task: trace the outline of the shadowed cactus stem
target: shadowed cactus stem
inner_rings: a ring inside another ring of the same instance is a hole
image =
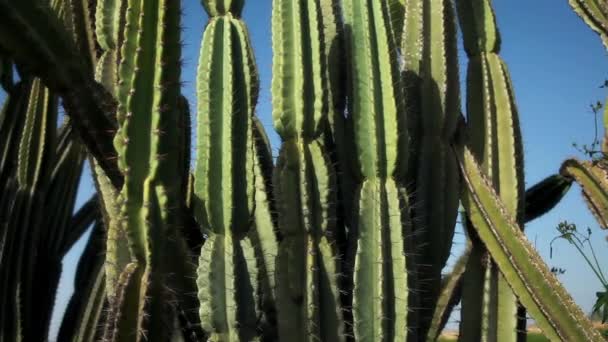
[[[389,5],[387,1],[349,0],[344,2],[346,54],[350,56],[348,73],[350,98],[348,113],[352,116],[357,167],[362,182],[356,196],[356,208],[353,219],[354,227],[349,237],[354,256],[353,298],[352,303],[354,337],[360,341],[395,341],[408,339],[408,301],[411,293],[408,289],[408,240],[410,236],[408,198],[403,184],[407,170],[409,137],[406,132],[406,118],[403,88],[400,78],[396,41],[392,30]]]
[[[421,254],[418,274],[421,297],[421,319],[420,334],[425,335],[439,295],[442,270],[446,263],[450,253],[458,210],[459,194],[459,172],[450,145],[456,130],[456,124],[460,116],[460,101],[456,36],[456,20],[452,0],[406,0],[401,51],[404,59],[404,85],[406,92],[409,125],[412,150],[408,183],[412,182],[413,196],[413,216],[416,220],[413,228],[416,235],[417,246],[420,246]]]
[[[280,243],[277,261],[277,293],[279,336],[281,340],[313,341],[320,340],[340,341],[345,339],[343,318],[338,287],[339,264],[336,241],[336,186],[335,173],[321,135],[328,121],[328,113],[339,115],[335,110],[336,101],[341,101],[331,90],[328,50],[334,39],[324,28],[337,26],[337,16],[332,10],[333,0],[274,0],[272,16],[273,50],[274,48],[272,91],[274,127],[284,141],[276,165],[273,184],[275,189],[279,219],[279,228],[283,238]]]

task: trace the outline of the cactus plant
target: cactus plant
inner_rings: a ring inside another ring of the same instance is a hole
[[[274,281],[274,257],[277,248],[274,233],[274,224],[271,214],[262,165],[266,153],[262,137],[264,133],[260,125],[256,125],[253,115],[258,93],[258,76],[246,27],[240,16],[243,3],[238,1],[225,2],[206,0],[202,2],[210,17],[210,21],[205,31],[202,43],[197,82],[199,153],[195,174],[195,215],[207,238],[200,255],[197,282],[201,324],[210,335],[210,340],[227,341],[249,341],[257,335],[257,325],[265,310],[267,320],[272,320]]]
[[[547,178],[524,193],[522,145],[512,86],[504,62],[499,58],[500,42],[491,0],[427,0],[272,0],[272,116],[282,144],[274,162],[269,140],[255,112],[260,85],[253,50],[242,14],[245,0],[201,0],[209,19],[203,35],[197,73],[197,152],[194,171],[190,173],[190,119],[188,99],[181,95],[181,2],[173,0],[0,0],[0,83],[8,94],[0,119],[0,341],[46,341],[63,256],[92,224],[92,235],[79,262],[74,295],[59,328],[60,341],[230,341],[273,340],[436,341],[456,303],[462,298],[463,314],[460,337],[464,340],[520,340],[525,336],[522,303],[550,339],[600,341],[599,336],[523,236],[522,225],[552,209],[576,180],[603,227],[606,223],[605,160],[565,162],[559,174]],[[460,113],[456,15],[459,19],[469,60],[466,122]],[[442,275],[452,246],[459,200],[466,210],[462,215],[470,242],[450,274]],[[570,0],[574,8],[599,34],[605,33],[605,11],[598,1]],[[86,160],[91,166],[97,192],[80,210],[73,214],[79,176]],[[69,118],[57,128],[59,97]]]
[[[456,27],[455,10],[451,1],[406,0],[405,5],[405,17],[401,50],[404,57],[404,81],[408,100],[407,107],[413,154],[408,182],[412,183],[413,202],[417,204],[412,211],[417,223],[414,227],[417,245],[426,246],[419,253],[424,261],[420,263],[418,278],[425,280],[420,286],[421,298],[421,334],[425,335],[439,295],[442,269],[446,264],[453,239],[459,199],[459,174],[455,158],[451,150],[450,144],[455,134],[458,121],[460,117],[460,101],[456,44]]]
[[[273,46],[274,50],[272,91],[274,124],[283,141],[275,170],[274,183],[281,237],[277,259],[277,297],[279,336],[281,340],[297,338],[308,341],[319,340],[339,341],[344,339],[344,326],[338,288],[339,262],[337,258],[336,240],[335,173],[321,136],[328,121],[328,114],[332,109],[328,61],[325,46],[332,43],[331,38],[326,39],[323,27],[335,25],[336,17],[329,11],[322,12],[323,7],[330,7],[332,2],[327,0],[309,1],[274,0],[273,5]]]

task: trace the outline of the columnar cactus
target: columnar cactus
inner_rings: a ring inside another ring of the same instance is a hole
[[[274,124],[283,141],[275,171],[274,180],[279,218],[279,227],[282,237],[277,258],[277,293],[279,336],[281,340],[294,339],[305,341],[324,340],[339,341],[344,339],[344,327],[338,287],[338,261],[335,241],[336,229],[336,211],[335,173],[321,136],[328,119],[328,112],[333,111],[334,100],[331,96],[326,45],[333,41],[325,38],[324,27],[336,25],[336,16],[329,11],[322,11],[322,7],[331,8],[332,2],[327,0],[274,0],[272,18],[274,56],[272,90]]]
[[[455,157],[452,152],[451,145],[460,115],[460,99],[459,88],[455,13],[452,2],[448,0],[406,0],[401,52],[404,60],[404,82],[408,101],[407,106],[413,153],[410,164],[410,180],[413,190],[413,216],[415,220],[414,229],[421,256],[418,274],[422,300],[420,304],[422,308],[421,334],[424,335],[439,294],[442,270],[446,263],[450,253],[459,203],[459,174]]]
[[[404,95],[398,65],[397,47],[391,28],[388,1],[349,0],[344,2],[344,9],[346,29],[346,50],[349,57],[349,112],[353,121],[356,158],[361,181],[353,220],[355,224],[350,245],[355,249],[353,298],[352,303],[355,339],[362,341],[381,341],[406,340],[408,333],[407,327],[408,311],[408,259],[407,240],[410,236],[408,217],[408,198],[403,184],[407,170],[409,138],[407,134]]]
[[[514,341],[524,337],[525,320],[518,299],[551,340],[601,341],[599,336],[525,238],[520,227],[554,207],[575,180],[580,183],[591,208],[604,228],[608,223],[605,145],[598,159],[588,162],[567,160],[560,171],[527,191],[524,200],[520,133],[512,88],[506,67],[498,55],[501,45],[490,0],[456,0],[469,61],[467,99],[468,123],[460,116],[455,11],[451,0],[273,0],[272,26],[273,66],[272,95],[274,125],[283,142],[275,165],[264,129],[254,114],[260,84],[248,32],[241,18],[245,0],[201,0],[210,18],[203,37],[197,80],[197,154],[195,171],[190,175],[190,121],[188,100],[180,94],[180,0],[0,0],[0,85],[9,95],[0,115],[0,341],[37,341],[55,338],[47,334],[63,255],[93,222],[93,235],[78,266],[75,291],[56,339],[63,341],[240,341],[344,341],[435,341],[461,294],[464,303],[460,339]],[[451,249],[459,198],[465,209],[464,222],[471,241],[449,276],[441,276]],[[76,190],[85,158],[80,143],[88,149],[98,192],[73,216]],[[569,0],[577,12],[605,39],[606,8],[599,0]],[[57,129],[58,96],[70,119]]]
[[[198,156],[195,174],[195,215],[207,238],[200,255],[198,273],[198,297],[200,301],[200,317],[203,328],[210,334],[210,339],[220,341],[250,341],[258,335],[258,325],[263,308],[268,315],[273,309],[273,261],[276,254],[276,244],[269,200],[266,191],[267,182],[264,178],[263,163],[269,148],[264,146],[264,134],[253,115],[258,93],[259,81],[246,27],[240,19],[243,1],[222,1],[206,0],[202,2],[210,17],[202,42],[197,82],[198,108]]]
[[[112,341],[151,339],[164,342],[172,336],[178,309],[170,303],[176,299],[169,289],[185,281],[179,278],[191,276],[176,268],[171,256],[178,254],[187,259],[185,253],[174,252],[185,248],[179,232],[182,222],[180,208],[183,198],[183,163],[174,151],[179,150],[180,134],[178,116],[185,114],[179,110],[180,92],[180,1],[128,1],[124,40],[121,46],[116,93],[119,105],[117,115],[119,126],[114,143],[119,156],[118,164],[124,177],[124,185],[120,193],[120,222],[127,237],[131,262],[121,270],[111,309],[112,314],[108,321],[105,338]]]
[[[518,115],[511,83],[506,66],[499,56],[500,46],[500,37],[496,25],[494,13],[489,0],[458,0],[458,7],[466,51],[469,58],[469,65],[467,77],[467,105],[470,145],[473,152],[480,162],[485,173],[492,181],[509,214],[523,227],[524,182],[523,175],[523,154]],[[516,341],[519,335],[525,334],[526,324],[525,313],[518,309],[517,301],[506,282],[490,259],[483,256],[482,245],[476,242],[467,270],[463,295],[463,341],[476,341],[480,339],[498,339],[502,341]],[[479,293],[484,293],[483,297],[479,301]]]

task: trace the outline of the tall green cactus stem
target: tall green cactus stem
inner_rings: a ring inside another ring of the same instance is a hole
[[[573,178],[581,186],[583,196],[590,210],[602,228],[608,229],[608,171],[605,166],[600,162],[584,162],[574,159],[569,159],[564,162],[560,170],[560,174],[564,176]]]
[[[187,276],[179,272],[172,273],[169,251],[180,246],[171,242],[179,239],[178,229],[181,225],[180,208],[183,198],[182,163],[175,151],[179,149],[179,130],[180,62],[180,1],[168,0],[141,1],[129,0],[128,5],[126,23],[122,47],[117,90],[119,130],[116,135],[114,143],[119,156],[118,164],[124,176],[124,185],[120,193],[121,209],[121,223],[128,239],[132,269],[125,268],[127,283],[124,287],[125,303],[115,302],[112,310],[117,321],[109,323],[117,329],[107,335],[117,341],[140,340],[167,341],[172,334],[176,316],[175,307],[170,304],[174,299],[173,295],[168,289],[173,279]]]
[[[458,211],[459,191],[459,173],[455,157],[450,146],[460,114],[460,102],[455,14],[452,1],[446,0],[437,1],[429,0],[405,0],[405,18],[402,42],[402,50],[405,72],[404,80],[408,98],[408,118],[412,118],[410,138],[414,141],[414,154],[411,159],[413,167],[412,175],[414,200],[413,216],[416,220],[416,224],[413,228],[419,245],[424,246],[421,252],[424,261],[419,270],[422,290],[421,334],[425,335],[433,313],[441,282],[441,272],[446,263],[450,253]]]
[[[283,142],[275,171],[274,185],[276,190],[279,226],[283,239],[280,243],[277,264],[277,297],[279,324],[279,339],[284,340],[296,338],[300,341],[326,340],[339,341],[344,339],[344,329],[338,287],[338,263],[335,241],[335,174],[321,137],[329,110],[333,112],[334,100],[327,68],[326,45],[333,42],[325,39],[325,26],[336,26],[336,16],[324,7],[331,7],[332,0],[274,0],[272,16],[273,48],[274,53],[272,91],[274,125]]]
[[[243,1],[222,1],[204,0],[203,4],[211,17],[203,35],[197,82],[198,110],[198,155],[195,173],[195,216],[207,237],[200,255],[197,280],[200,305],[200,317],[203,329],[209,333],[212,341],[248,341],[256,338],[261,304],[267,312],[272,310],[272,294],[267,292],[272,289],[274,267],[271,262],[276,254],[276,241],[268,196],[264,193],[266,184],[262,167],[265,153],[257,152],[267,150],[261,137],[265,136],[259,125],[254,133],[253,114],[257,99],[259,84],[254,58],[244,22],[239,19]]]
[[[490,0],[458,0],[458,12],[463,32],[465,49],[469,58],[467,81],[467,109],[471,150],[481,163],[484,172],[492,182],[496,190],[508,211],[516,220],[519,226],[523,227],[524,186],[523,165],[523,150],[518,115],[511,83],[506,66],[498,55],[500,48],[500,38]],[[483,258],[484,267],[478,270],[472,265],[481,263],[475,249],[480,248],[478,243],[474,249],[466,276],[477,277],[469,274],[477,272],[485,272],[484,282],[476,282],[477,290],[472,288],[473,284],[466,280],[468,288],[463,294],[463,301],[469,300],[469,295],[476,291],[475,296],[479,298],[479,293],[485,293],[481,305],[466,305],[467,310],[463,310],[463,333],[460,337],[467,341],[476,341],[480,338],[485,339],[505,341],[515,341],[525,336],[526,324],[525,314],[519,310],[516,298],[505,281],[489,258]]]
[[[407,271],[409,259],[406,247],[409,236],[407,195],[402,184],[407,170],[408,150],[404,96],[398,65],[398,52],[390,23],[390,12],[388,1],[346,0],[344,4],[347,52],[349,58],[350,101],[349,114],[352,115],[358,167],[363,180],[357,196],[356,224],[351,244],[356,247],[354,266],[353,313],[355,338],[360,341],[394,341],[407,339],[408,301],[409,296]]]
[[[553,341],[600,341],[604,340],[587,317],[575,303],[529,242],[518,225],[514,216],[495,191],[493,182],[486,176],[482,166],[478,164],[472,152],[466,147],[460,163],[464,181],[462,200],[472,224],[470,228],[474,229],[510,286],[548,338]]]

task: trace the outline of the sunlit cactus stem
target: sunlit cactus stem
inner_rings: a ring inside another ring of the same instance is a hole
[[[354,282],[352,307],[354,336],[358,341],[402,341],[408,339],[408,300],[410,293],[408,286],[408,267],[412,260],[408,258],[408,239],[410,239],[408,198],[403,184],[406,175],[409,151],[404,96],[398,63],[397,46],[390,22],[390,11],[387,1],[348,0],[343,2],[346,31],[346,53],[350,56],[348,69],[349,89],[349,114],[353,119],[355,150],[361,185],[358,191],[351,244],[356,249],[354,261]]]
[[[109,322],[105,338],[114,341],[141,340],[165,341],[172,336],[177,317],[174,293],[169,290],[190,275],[170,268],[173,262],[169,257],[176,249],[184,249],[179,232],[182,222],[180,207],[184,197],[182,191],[183,163],[174,151],[179,150],[180,134],[178,115],[183,114],[179,109],[180,83],[180,1],[157,0],[144,2],[132,0],[128,2],[124,38],[121,46],[116,93],[119,103],[117,116],[120,126],[114,141],[119,156],[118,164],[124,177],[124,185],[119,195],[120,207],[120,221],[128,241],[131,263],[120,271],[118,290],[112,308],[114,322]]]
[[[260,138],[265,136],[260,125],[254,125],[253,115],[258,96],[259,81],[246,27],[240,16],[244,1],[220,1],[206,0],[202,2],[210,17],[202,42],[197,81],[198,111],[198,151],[194,189],[194,211],[197,220],[207,238],[200,254],[197,279],[200,308],[199,312],[202,326],[213,341],[249,341],[258,337],[258,322],[273,319],[261,313],[271,314],[274,309],[273,297],[274,269],[273,261],[276,254],[276,241],[268,194],[262,166],[265,148]],[[272,325],[264,324],[266,334],[272,336]]]

